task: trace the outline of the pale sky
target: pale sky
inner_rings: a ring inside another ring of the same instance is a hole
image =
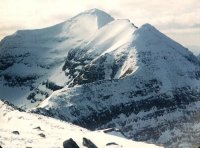
[[[200,53],[200,0],[150,0],[152,1],[144,0],[0,0],[0,39],[15,32],[16,30],[23,29],[30,29],[47,27],[64,21],[73,16],[79,13],[88,9],[97,8],[103,10],[118,19],[130,19],[136,26],[140,26],[145,23],[149,23],[151,24],[167,35],[183,45],[191,49],[196,53]]]

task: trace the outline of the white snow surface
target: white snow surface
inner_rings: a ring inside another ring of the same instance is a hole
[[[44,29],[28,30],[22,30],[18,31],[13,35],[4,38],[0,43],[0,57],[6,61],[11,60],[14,64],[3,70],[0,69],[0,97],[6,99],[18,106],[25,106],[29,108],[35,107],[40,101],[48,97],[43,93],[37,95],[39,102],[31,103],[27,99],[30,93],[42,87],[44,92],[49,95],[53,92],[42,83],[48,81],[62,87],[68,87],[85,67],[90,67],[95,65],[97,68],[103,66],[104,80],[119,79],[129,76],[143,80],[150,80],[156,78],[163,84],[161,92],[166,92],[178,87],[191,86],[195,88],[200,88],[200,82],[190,78],[195,76],[194,71],[200,71],[200,67],[195,65],[194,55],[181,45],[170,39],[149,24],[146,24],[138,28],[128,20],[124,19],[116,20],[108,14],[98,9],[92,9],[81,13],[64,22]],[[69,61],[77,65],[71,75],[69,66],[64,71],[62,68],[70,51],[75,52],[75,57]],[[8,82],[4,79],[5,75],[12,76],[11,85],[19,77],[23,79],[32,78],[29,82],[19,86],[9,86]],[[85,65],[81,64],[79,60],[84,60]],[[16,87],[20,88],[16,92]],[[19,95],[11,95],[13,94],[21,94]],[[117,66],[117,69],[112,68]]]
[[[18,30],[15,34],[5,37],[0,43],[0,56],[3,60],[3,58],[7,57],[6,61],[10,60],[14,62],[15,64],[2,71],[0,69],[0,74],[8,74],[14,76],[19,76],[23,78],[27,76],[34,75],[40,77],[32,83],[34,88],[40,87],[41,83],[49,79],[56,82],[56,84],[64,86],[68,82],[72,80],[67,77],[68,76],[64,76],[62,69],[58,69],[62,66],[67,54],[70,49],[85,46],[87,42],[89,42],[94,34],[105,25],[114,20],[110,15],[100,10],[96,9],[92,9],[79,14],[66,21],[56,25],[46,28],[42,29],[28,30]],[[24,92],[23,88],[16,91],[15,87],[10,87],[6,83],[2,76],[0,79],[0,97],[8,100],[16,105],[20,106],[23,105],[18,103],[23,101],[27,103],[26,99],[30,90]],[[20,97],[11,95],[8,92],[7,94],[8,86],[10,91],[14,94],[21,93]],[[21,86],[25,89],[30,89],[26,86]],[[35,105],[29,103],[30,107]],[[0,68],[5,65],[0,64]],[[45,99],[44,95],[41,99]]]
[[[173,98],[172,91],[181,88],[190,90],[189,94],[183,94],[197,99],[200,88],[200,64],[196,57],[187,49],[166,36],[149,24],[145,24],[138,28],[128,20],[123,19],[117,20],[113,18],[108,14],[98,9],[93,9],[84,12],[62,23],[44,29],[28,30],[22,30],[18,31],[14,34],[3,39],[0,43],[0,98],[4,98],[9,101],[18,106],[24,106],[28,109],[36,106],[43,109],[56,111],[55,117],[63,116],[69,121],[74,121],[80,117],[87,117],[94,112],[99,113],[103,111],[109,111],[113,106],[115,107],[121,104],[127,105],[132,102],[137,101],[149,100],[160,94],[166,94],[166,98],[162,97],[163,101],[169,100]],[[33,129],[36,125],[32,121],[39,124],[49,137],[53,136],[64,135],[54,143],[62,144],[63,140],[70,137],[74,128],[79,131],[76,127],[57,120],[33,114],[21,113],[26,120],[18,119],[18,111],[12,111],[16,114],[16,118],[11,115],[11,120],[8,119],[11,113],[2,117],[2,121],[1,126],[6,128],[6,133],[9,129],[9,124],[24,122],[31,133],[26,133],[27,129],[23,130],[23,124],[16,126],[20,132],[29,135],[34,139],[35,133]],[[173,121],[175,119],[185,117],[179,110],[172,113],[167,113],[163,118],[158,115],[159,123],[155,117],[144,121],[143,120],[135,122],[132,118],[142,117],[146,114],[152,114],[158,109],[154,108],[146,112],[140,110],[137,115],[133,113],[128,116],[121,114],[117,117],[112,117],[113,123],[117,124],[130,119],[130,125],[139,129],[146,127],[163,125],[166,118]],[[52,83],[64,87],[56,91],[51,90],[42,83],[47,81]],[[80,84],[73,85],[77,77],[79,81],[88,80],[87,73],[92,71],[91,75],[95,77],[93,80]],[[33,100],[26,100],[30,93],[35,91],[39,93],[35,95],[39,101],[30,103]],[[169,142],[164,140],[174,131],[164,131],[158,141]],[[104,147],[97,139],[93,139],[98,132],[87,132],[91,140]],[[25,80],[25,84],[13,86],[11,85],[19,79]],[[3,69],[1,63],[2,58],[4,63],[9,64],[8,68]],[[131,136],[135,131],[130,130],[125,133]],[[50,133],[49,128],[55,128],[54,132],[59,133]],[[77,136],[73,136],[80,145],[81,143]],[[65,133],[63,129],[69,129],[69,134]],[[26,82],[26,78],[33,78],[33,80]],[[46,143],[44,138],[40,144]],[[62,68],[68,62],[66,69]],[[79,112],[74,116],[74,110]],[[72,55],[71,56],[67,62],[68,55]],[[70,67],[75,65],[74,70]],[[178,128],[175,134],[179,133]],[[80,135],[87,134],[80,132]],[[7,136],[13,135],[9,133]],[[87,68],[88,71],[83,71]],[[101,71],[104,74],[100,75]],[[162,103],[162,100],[157,99]],[[147,109],[150,106],[146,105]],[[20,142],[20,139],[15,142]],[[24,140],[28,143],[30,141]]]
[[[179,44],[164,35],[149,24],[145,24],[138,29],[133,32],[129,38],[130,42],[128,42],[119,47],[114,50],[108,51],[106,49],[106,54],[104,50],[100,52],[106,56],[105,64],[105,79],[109,79],[112,72],[112,68],[111,68],[113,61],[117,60],[118,56],[125,55],[125,60],[122,64],[121,68],[117,72],[114,78],[120,80],[125,74],[126,78],[121,80],[120,83],[115,84],[115,82],[110,83],[105,81],[100,87],[99,83],[95,84],[96,83],[89,84],[92,93],[100,92],[105,95],[111,93],[115,96],[109,104],[116,104],[120,102],[123,102],[131,100],[127,96],[125,97],[120,96],[120,92],[129,92],[135,89],[137,85],[139,86],[142,82],[150,80],[155,79],[162,83],[161,89],[158,93],[165,93],[169,94],[173,89],[189,86],[196,90],[200,90],[200,80],[195,78],[191,78],[191,74],[196,71],[200,71],[200,66],[195,64],[186,58],[195,57],[188,50]],[[78,96],[84,92],[84,86],[81,85],[76,87],[70,88],[66,87],[60,90],[53,92],[45,101],[40,103],[38,107],[48,108],[60,108],[64,114],[64,109],[68,107],[68,103],[71,101],[74,105],[81,104],[83,106],[87,106],[87,100],[82,99],[78,100]],[[86,51],[90,52],[95,52],[91,55],[99,54],[99,50],[105,48],[95,48]],[[102,55],[97,57],[91,61],[91,65],[101,57]],[[134,100],[143,99],[140,97],[134,97]],[[111,87],[108,88],[101,88],[107,85]],[[98,98],[98,95],[93,97],[94,100]],[[131,71],[127,76],[126,71]],[[79,100],[82,100],[86,103],[84,104]],[[119,21],[124,23],[124,19]],[[110,25],[116,21],[114,21],[107,25]],[[72,96],[77,96],[76,98],[72,98]],[[89,100],[88,104],[92,103]],[[128,22],[125,20],[125,24]],[[99,41],[103,39],[98,39]]]
[[[84,148],[82,141],[83,137],[90,139],[97,147],[102,148],[106,147],[113,148],[141,148],[155,148],[160,147],[154,145],[140,142],[136,142],[115,136],[110,135],[106,134],[101,131],[90,131],[86,129],[76,126],[72,124],[51,118],[40,115],[22,112],[13,108],[0,100],[0,145],[4,148],[8,148],[12,147],[19,148],[23,147],[50,148],[59,148],[63,147],[63,142],[68,139],[71,138],[77,143],[80,148]],[[106,144],[112,142],[119,144],[115,145],[106,146]],[[20,135],[11,132],[18,131]],[[42,132],[45,136],[45,138],[40,136]],[[40,127],[40,129],[37,128]]]

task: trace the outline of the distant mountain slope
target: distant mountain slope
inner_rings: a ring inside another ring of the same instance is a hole
[[[106,147],[112,147],[119,148],[117,147],[130,148],[134,147],[136,148],[143,147],[150,148],[159,147],[154,145],[128,140],[114,136],[108,135],[100,131],[93,132],[77,126],[51,118],[42,116],[40,115],[32,114],[17,110],[7,104],[6,102],[0,101],[0,119],[1,123],[0,128],[0,147],[13,147],[17,148],[26,147],[31,147],[44,148],[42,147],[50,148],[54,147],[63,148],[63,142],[71,138],[77,143],[80,148],[84,147],[83,144],[83,138],[86,138],[92,141],[96,146],[101,148]]]

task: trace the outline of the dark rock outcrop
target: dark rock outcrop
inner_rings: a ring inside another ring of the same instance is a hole
[[[97,148],[97,146],[90,140],[86,138],[83,138],[83,145],[89,148]]]
[[[111,143],[107,143],[106,146],[114,145],[118,145],[118,144],[114,142],[109,142]]]
[[[45,134],[41,133],[38,135],[44,138],[46,137]]]
[[[20,134],[19,131],[13,131],[12,133],[16,135],[19,135]]]
[[[32,129],[36,129],[42,131],[40,126],[36,127]]]
[[[69,139],[63,142],[63,148],[79,148],[79,147],[76,143],[72,138]]]

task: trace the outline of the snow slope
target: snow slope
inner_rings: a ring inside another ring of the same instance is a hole
[[[50,94],[51,94],[54,89],[52,88],[47,88],[48,84],[46,84],[49,77],[59,83],[61,78],[56,78],[54,76],[57,71],[63,76],[62,78],[67,79],[68,77],[63,74],[62,68],[61,68],[67,55],[70,49],[85,45],[97,31],[105,25],[114,20],[111,16],[100,10],[96,9],[92,9],[79,14],[68,20],[57,25],[42,29],[30,30],[19,30],[14,34],[10,36],[5,37],[0,43],[0,97],[8,100],[16,105],[20,106],[29,107],[37,105],[36,101],[40,101]],[[57,89],[61,87],[55,88]]]
[[[199,146],[198,139],[193,139],[185,140],[184,134],[190,137],[187,125],[194,125],[198,120],[193,121],[192,119],[199,115],[199,108],[195,104],[200,100],[200,63],[194,55],[187,49],[166,36],[148,23],[138,28],[126,20],[120,20],[120,26],[126,26],[123,30],[125,31],[127,42],[123,42],[122,38],[119,39],[117,34],[115,34],[115,25],[117,26],[119,21],[115,20],[103,27],[100,31],[105,31],[108,36],[104,36],[99,33],[94,37],[94,40],[88,43],[88,48],[78,49],[70,51],[67,58],[63,69],[75,76],[73,81],[62,89],[56,91],[37,106],[37,108],[32,110],[34,112],[72,122],[73,123],[91,129],[98,129],[115,127],[121,130],[127,138],[132,138],[133,140],[150,141],[153,143],[163,144],[167,147],[181,147],[181,144],[185,142],[191,146]],[[168,138],[162,138],[164,133],[173,132],[173,130],[178,131],[184,131],[179,135],[171,136]],[[110,45],[117,45],[117,41],[121,42],[117,48],[110,47]],[[113,29],[107,29],[108,25],[112,25]],[[81,71],[75,69],[81,65]],[[198,110],[191,110],[193,105]],[[114,35],[114,42],[112,43],[113,39],[110,33]],[[109,41],[103,41],[109,36]],[[199,131],[193,135],[199,135]],[[119,34],[125,36],[122,32]],[[85,65],[84,61],[88,61]]]
[[[154,143],[162,144],[167,147],[183,147],[182,144],[190,146],[198,146],[199,131],[192,130],[197,128],[199,112],[198,104],[200,97],[200,62],[189,50],[166,36],[149,24],[145,24],[138,28],[128,20],[115,20],[109,14],[97,9],[94,9],[84,12],[60,24],[47,28],[36,30],[19,31],[14,35],[5,38],[0,44],[0,97],[7,98],[16,105],[28,109],[36,107],[29,111],[60,119],[91,129],[117,128],[122,132],[125,137],[140,141],[146,141]]]
[[[114,50],[108,46],[94,48],[86,48],[86,52],[81,51],[81,55],[78,50],[76,55],[70,60],[72,61],[79,60],[84,57],[95,56],[95,57],[89,64],[84,66],[83,70],[79,72],[73,81],[74,84],[78,84],[78,86],[73,86],[72,88],[68,88],[68,86],[55,92],[38,106],[44,108],[60,108],[65,116],[69,118],[72,116],[67,115],[68,111],[63,111],[64,109],[68,110],[69,107],[74,105],[80,107],[86,106],[91,103],[91,99],[95,99],[108,95],[109,101],[113,105],[124,103],[125,101],[129,102],[133,99],[128,98],[126,93],[131,93],[143,90],[145,92],[139,92],[139,94],[133,94],[132,98],[136,101],[140,101],[146,97],[154,97],[160,94],[166,93],[171,99],[180,89],[185,89],[183,93],[187,91],[195,91],[193,95],[199,96],[200,80],[199,72],[200,72],[199,62],[193,54],[185,48],[164,35],[157,30],[152,25],[146,24],[137,29],[133,28],[128,38],[128,42],[119,47]],[[97,35],[98,40],[94,39],[91,43],[95,42],[95,45],[99,45],[96,42],[101,42],[102,38]],[[119,21],[114,21],[103,28],[109,33],[106,27],[113,24]],[[88,96],[90,99],[84,100],[83,96]],[[98,106],[92,107],[94,110],[98,110]],[[120,19],[120,25],[125,22]],[[88,112],[84,112],[80,115],[88,114]],[[106,45],[102,41],[100,45]],[[80,85],[80,84],[90,83],[86,85]],[[107,80],[105,81],[97,81],[99,80]],[[108,99],[104,99],[101,103]],[[105,108],[104,104],[101,108]],[[126,29],[129,29],[126,24]],[[80,101],[81,99],[85,104]],[[82,96],[79,99],[78,96]],[[114,100],[109,100],[111,98]],[[115,28],[111,31],[115,30]],[[70,66],[65,68],[69,68]]]
[[[63,142],[68,139],[71,138],[77,143],[80,148],[83,148],[82,141],[83,137],[91,140],[96,146],[100,148],[107,147],[112,148],[110,147],[116,148],[120,147],[126,148],[130,148],[134,147],[137,148],[141,147],[146,148],[154,148],[159,147],[154,145],[138,142],[136,142],[122,138],[116,137],[117,136],[108,135],[100,131],[95,131],[93,132],[77,126],[48,117],[40,115],[28,113],[18,110],[8,105],[6,102],[0,101],[0,122],[1,120],[0,129],[0,146],[4,148],[12,147],[19,148],[23,147],[52,148],[59,148],[63,147]],[[105,145],[109,143],[115,143],[119,145],[113,145],[107,146]],[[45,137],[40,136],[41,133],[45,135]],[[16,134],[17,130],[20,134]],[[15,134],[13,133],[14,130]]]

